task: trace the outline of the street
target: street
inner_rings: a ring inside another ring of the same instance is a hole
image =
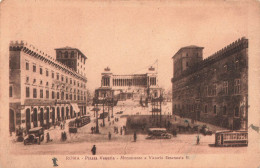
[[[93,115],[93,111],[89,111],[91,118],[91,123],[79,128],[77,133],[69,133],[68,128],[68,124],[70,120],[66,120],[65,129],[61,129],[59,126],[52,127],[48,130],[45,130],[45,136],[48,131],[52,140],[52,141],[46,144],[46,139],[39,145],[36,144],[32,145],[25,145],[21,142],[14,142],[11,146],[11,152],[18,154],[68,154],[79,155],[83,154],[90,155],[92,146],[95,144],[97,148],[97,154],[112,155],[137,154],[172,154],[213,153],[237,153],[244,152],[248,149],[243,147],[223,148],[210,147],[209,144],[215,144],[215,138],[214,134],[210,136],[205,136],[199,133],[200,142],[197,146],[196,142],[198,134],[178,134],[177,137],[173,137],[170,139],[156,139],[152,140],[146,139],[147,134],[137,134],[137,141],[133,142],[133,134],[120,134],[120,128],[126,125],[126,115],[145,115],[149,114],[149,108],[144,109],[138,106],[130,106],[124,103],[124,105],[119,105],[114,108],[114,116],[108,123],[108,118],[105,118],[106,127],[99,127],[100,134],[91,134],[91,127],[96,126],[95,119]],[[61,132],[65,131],[67,134],[67,141],[61,141]],[[162,108],[166,111],[171,108],[171,104],[169,103]],[[119,131],[118,133],[114,133],[114,127],[118,127]],[[108,133],[111,132],[111,140],[108,139]],[[119,118],[118,122],[112,122],[115,118]],[[115,114],[119,111],[123,111],[123,114]],[[99,126],[103,121],[103,119],[99,119]],[[213,126],[209,126],[213,129],[221,129]],[[178,122],[182,122],[183,119],[178,118]]]

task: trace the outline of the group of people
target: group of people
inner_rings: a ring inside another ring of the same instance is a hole
[[[95,133],[96,127],[91,127],[91,132],[92,134]]]
[[[124,127],[120,127],[120,135],[123,135],[123,131],[125,135],[126,133],[126,126],[122,126]],[[114,133],[118,134],[119,132],[118,126],[114,126]]]

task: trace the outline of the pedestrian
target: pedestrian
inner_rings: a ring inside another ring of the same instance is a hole
[[[68,140],[67,139],[67,136],[65,130],[64,132],[64,141]]]
[[[111,133],[109,131],[108,137],[110,141],[111,139]]]
[[[62,130],[62,122],[60,125],[60,129]]]
[[[61,134],[61,140],[64,141],[64,135],[62,131]]]
[[[94,144],[91,150],[92,154],[92,155],[96,155],[96,146]]]
[[[197,139],[197,146],[200,142],[200,139],[198,134]]]
[[[50,136],[48,131],[46,136],[47,144],[50,140]]]
[[[137,138],[136,132],[134,132],[134,142],[136,142]]]
[[[121,136],[123,131],[122,127],[121,126],[120,131]]]
[[[177,132],[174,128],[173,132],[173,136],[176,137],[177,136]]]

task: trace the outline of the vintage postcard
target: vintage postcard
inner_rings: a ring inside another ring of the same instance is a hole
[[[73,167],[245,167],[260,168],[260,119],[259,106],[260,90],[259,84],[260,40],[260,2],[256,0],[237,0],[215,1],[203,0],[193,1],[189,0],[135,1],[113,0],[108,1],[76,0],[19,0],[2,0],[0,13],[1,29],[0,93],[1,107],[0,115],[1,123],[0,127],[1,139],[0,168]]]

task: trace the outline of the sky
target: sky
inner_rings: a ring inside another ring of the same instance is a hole
[[[182,46],[195,45],[204,47],[203,57],[206,58],[227,45],[244,36],[247,37],[248,29],[248,10],[245,2],[238,2],[232,1],[222,2],[200,1],[196,3],[189,1],[89,1],[82,1],[78,0],[74,1],[32,1],[28,0],[18,1],[9,0],[2,3],[2,9],[1,24],[6,26],[1,32],[2,42],[2,46],[1,50],[8,50],[8,45],[11,40],[23,40],[35,46],[42,51],[54,57],[55,57],[54,48],[69,46],[77,48],[83,52],[88,58],[86,67],[88,81],[87,86],[91,91],[100,86],[101,74],[105,67],[109,66],[114,74],[121,74],[144,73],[148,66],[158,60],[158,75],[159,85],[167,90],[171,88],[171,81],[173,69],[172,57]]]

